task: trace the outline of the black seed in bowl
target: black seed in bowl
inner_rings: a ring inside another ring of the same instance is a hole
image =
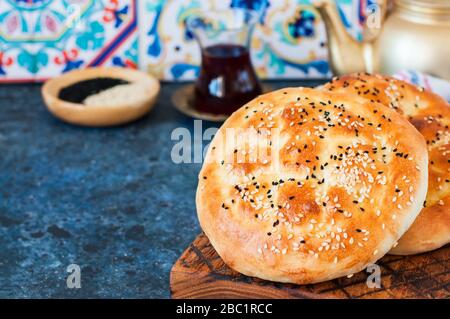
[[[116,78],[103,77],[99,77],[74,83],[68,86],[61,89],[59,93],[58,98],[65,101],[75,103],[82,103],[88,96],[94,95],[118,85],[129,84],[128,81]]]

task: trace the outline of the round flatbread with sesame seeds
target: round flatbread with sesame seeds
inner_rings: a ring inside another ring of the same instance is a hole
[[[422,211],[414,223],[391,251],[392,254],[404,255],[421,253],[439,248],[450,242],[450,133],[449,129],[450,121],[450,105],[442,98],[431,92],[397,79],[387,76],[363,74],[355,74],[333,79],[333,81],[325,85],[324,89],[331,91],[358,95],[372,101],[384,104],[395,110],[409,120],[420,132],[426,140],[429,156],[429,174],[427,198]]]
[[[287,88],[259,96],[231,115],[217,133],[209,147],[199,178],[196,201],[198,215],[201,226],[213,246],[227,265],[243,274],[273,281],[303,284],[324,281],[358,272],[387,253],[414,221],[422,206],[427,191],[427,153],[424,138],[408,121],[389,108],[354,96],[327,92],[306,88]]]

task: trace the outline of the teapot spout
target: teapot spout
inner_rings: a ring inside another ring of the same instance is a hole
[[[349,34],[345,28],[340,18],[336,7],[334,1],[320,0],[313,2],[313,4],[320,14],[327,30],[327,37],[330,67],[334,75],[340,75],[357,72],[363,72],[368,71],[366,67],[365,58],[368,44],[364,43],[360,43]]]

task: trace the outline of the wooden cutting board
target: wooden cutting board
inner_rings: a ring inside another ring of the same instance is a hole
[[[172,268],[170,276],[171,293],[173,298],[446,298],[450,298],[450,245],[432,252],[408,257],[387,255],[377,263],[381,268],[381,288],[369,288],[366,283],[369,273],[361,272],[350,278],[343,278],[312,285],[297,285],[276,283],[242,275],[234,271],[224,264],[204,234],[200,234],[185,251]]]

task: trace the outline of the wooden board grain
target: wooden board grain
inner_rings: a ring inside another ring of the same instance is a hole
[[[429,253],[412,256],[394,256],[388,255],[377,262],[381,269],[381,288],[369,288],[366,283],[369,273],[361,272],[350,278],[343,278],[312,285],[297,285],[276,283],[245,276],[234,271],[225,265],[214,249],[205,235],[201,233],[185,251],[172,268],[170,276],[171,292],[173,298],[346,298],[450,298],[450,245]]]

